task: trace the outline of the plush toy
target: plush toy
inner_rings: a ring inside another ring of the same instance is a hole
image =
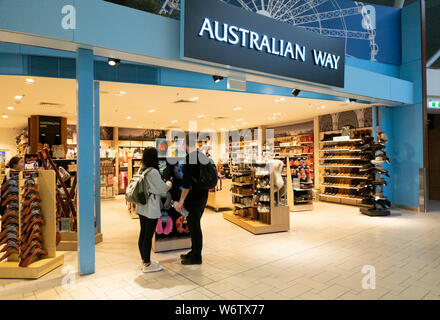
[[[158,221],[156,228],[156,233],[158,234],[162,234],[162,233],[166,235],[170,234],[173,228],[173,222],[171,217],[169,217],[167,212],[166,211],[162,211],[162,217],[159,218]],[[167,223],[165,225],[165,228],[163,228],[163,223]]]
[[[188,225],[186,223],[186,225],[184,228],[185,218],[184,216],[180,216],[176,221],[176,228],[179,233],[190,233]]]

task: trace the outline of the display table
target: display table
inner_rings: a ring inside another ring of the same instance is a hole
[[[224,209],[231,209],[234,207],[232,201],[230,189],[231,189],[231,179],[221,179],[223,180],[219,180],[219,186],[221,183],[221,190],[213,192],[209,192],[208,196],[207,207],[208,207],[212,208],[218,212],[219,210]]]

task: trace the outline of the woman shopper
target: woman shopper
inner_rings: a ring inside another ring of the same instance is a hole
[[[12,169],[10,170],[20,171],[24,170],[24,159],[20,157],[16,156],[15,156],[11,158],[7,165],[7,168]]]
[[[139,216],[140,222],[139,248],[142,260],[142,271],[146,273],[161,271],[163,268],[158,262],[150,260],[152,241],[159,217],[161,216],[160,204],[161,198],[161,194],[166,193],[172,186],[171,181],[164,182],[160,174],[159,170],[158,151],[153,147],[148,147],[143,150],[142,166],[140,169],[139,174],[144,174],[144,178],[147,202],[145,205],[136,204],[136,212]]]

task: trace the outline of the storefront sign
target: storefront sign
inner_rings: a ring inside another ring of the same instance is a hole
[[[185,59],[198,60],[286,77],[338,87],[344,87],[345,55],[345,43],[341,40],[325,36],[280,22],[270,18],[215,0],[184,0],[182,4],[181,31],[181,57]]]

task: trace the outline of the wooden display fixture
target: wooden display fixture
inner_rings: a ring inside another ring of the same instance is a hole
[[[161,252],[190,249],[191,247],[191,240],[190,236],[180,237],[172,237],[168,239],[159,240],[159,242],[156,238],[156,235],[154,235],[152,244],[152,248],[155,253]]]
[[[37,182],[39,194],[41,201],[41,214],[43,215],[45,223],[42,228],[43,238],[43,248],[47,251],[48,255],[32,263],[27,267],[19,267],[18,257],[12,257],[4,262],[0,262],[0,278],[15,279],[37,279],[50,272],[64,263],[64,255],[56,251],[56,221],[55,174],[53,170],[38,170],[38,182]],[[24,183],[23,174],[29,173],[26,171],[19,174],[19,184],[21,187]],[[19,216],[19,220],[21,224],[21,207],[20,205]]]
[[[78,249],[78,233],[73,231],[60,231],[61,239],[61,240],[57,247],[56,246],[57,251],[77,251]],[[103,242],[103,235],[102,233],[98,233],[96,227],[95,229],[95,245],[99,243]]]
[[[292,176],[291,171],[290,160],[288,156],[286,159],[286,169],[287,191],[286,189],[287,195],[287,199],[290,212],[309,211],[313,210],[313,200],[310,200],[309,203],[301,204],[295,204],[294,198],[295,200],[294,194],[295,190],[293,187]]]
[[[252,220],[248,218],[244,218],[237,215],[230,211],[225,211],[223,214],[223,218],[233,223],[254,234],[263,234],[289,231],[290,227],[290,220],[289,207],[285,205],[276,206],[275,201],[275,197],[274,176],[273,169],[272,165],[269,165],[270,175],[270,223],[268,224],[256,220]]]
[[[231,179],[223,179],[221,180],[217,183],[222,185],[221,190],[220,190],[213,192],[209,192],[208,196],[207,207],[208,207],[212,208],[218,212],[219,210],[224,209],[229,209],[233,208],[233,204],[231,200],[231,194],[230,192],[232,181]]]
[[[362,145],[362,140],[358,137],[348,137],[335,140],[324,140],[325,134],[342,134],[341,130],[336,131],[320,132],[320,160],[321,180],[320,184],[321,192],[318,198],[322,201],[351,205],[362,207],[369,207],[361,202],[364,199],[362,186],[358,187],[361,182],[369,179],[368,174],[364,174],[359,170],[365,165],[370,163],[370,159],[366,158],[360,149]],[[361,132],[371,135],[372,127],[354,129],[354,131]],[[337,194],[331,190],[338,190]],[[329,188],[331,192],[326,192]]]

